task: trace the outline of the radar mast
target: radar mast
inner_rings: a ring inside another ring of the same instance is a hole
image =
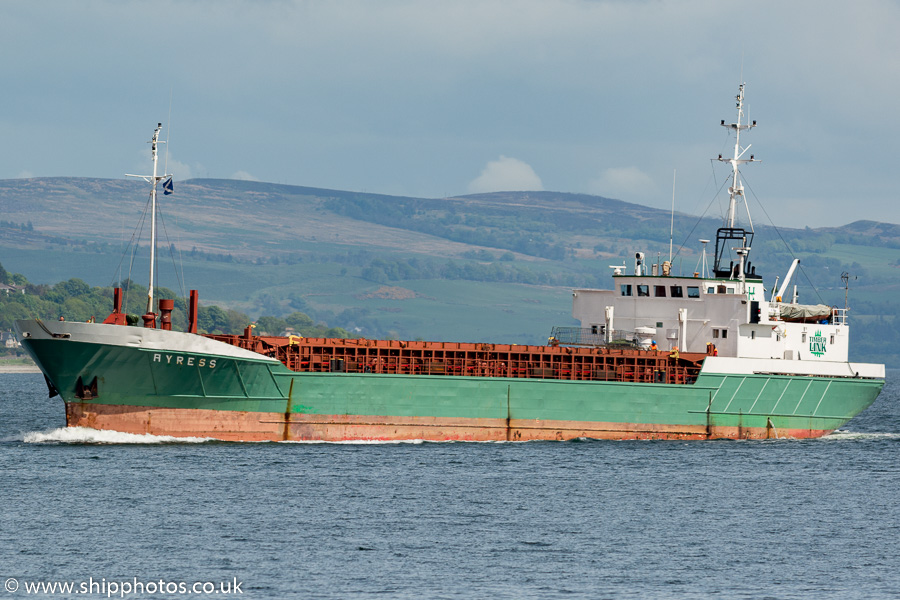
[[[751,153],[748,159],[743,157],[751,146],[742,148],[740,144],[741,132],[756,127],[756,121],[744,124],[744,90],[745,84],[741,82],[736,99],[737,117],[736,122],[727,124],[724,119],[720,121],[721,126],[735,131],[735,143],[732,157],[727,158],[720,154],[716,160],[732,165],[731,184],[729,191],[729,206],[724,225],[717,230],[715,256],[713,268],[715,277],[737,278],[739,269],[732,261],[729,265],[724,264],[726,257],[731,255],[726,251],[747,248],[742,259],[748,259],[754,233],[753,226],[740,175],[739,165],[752,162],[758,162]],[[748,229],[736,226],[736,215],[739,203],[743,203],[747,213]],[[736,245],[730,244],[729,241],[737,241]],[[749,270],[749,261],[746,268]],[[756,277],[754,273],[750,277]]]

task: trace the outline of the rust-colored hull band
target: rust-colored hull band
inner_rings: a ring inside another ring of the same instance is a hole
[[[415,440],[448,441],[497,441],[566,440],[584,438],[611,440],[656,439],[721,439],[815,438],[828,434],[830,430],[799,429],[777,430],[766,428],[713,427],[708,430],[704,426],[535,420],[469,419],[426,417],[397,417],[354,415],[326,415],[292,414],[288,420],[283,413],[229,411],[122,406],[86,403],[66,403],[67,426],[162,436],[211,438],[226,441],[360,441],[369,440],[392,441]]]

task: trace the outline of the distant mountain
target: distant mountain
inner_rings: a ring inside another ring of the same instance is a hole
[[[546,244],[566,246],[567,234],[584,234],[645,228],[647,233],[664,225],[668,236],[668,212],[595,196],[546,192],[485,194],[441,199],[412,198],[233,180],[195,179],[177,183],[176,196],[161,198],[164,214],[189,234],[191,246],[248,257],[291,251],[292,241],[339,241],[353,245],[408,249],[412,244],[417,251],[438,256],[467,252],[473,244],[512,250],[521,245],[525,255],[540,256]],[[0,180],[0,208],[9,222],[39,222],[36,234],[117,244],[130,231],[147,198],[146,184],[134,181],[70,178],[39,178],[20,180]],[[427,245],[420,234],[462,244],[458,245],[429,239]]]
[[[334,240],[350,245],[408,249],[411,243],[419,252],[441,256],[469,251],[472,246],[518,251],[525,256],[542,257],[548,244],[571,252],[587,242],[607,243],[616,240],[669,242],[669,211],[597,196],[551,192],[503,192],[436,199],[402,197],[237,180],[193,179],[177,183],[176,195],[159,198],[164,216],[185,233],[181,245],[249,257],[291,251],[292,242]],[[33,223],[35,236],[119,244],[124,234],[130,234],[148,197],[146,184],[137,181],[76,178],[0,179],[0,209],[6,222]],[[793,240],[832,239],[839,243],[885,247],[900,246],[900,226],[872,221],[858,221],[845,226],[813,229],[781,228],[781,235]],[[718,225],[718,219],[676,214],[675,225],[676,244],[691,230],[708,237]],[[772,227],[757,226],[759,239],[778,239]],[[422,235],[447,241],[423,243]]]

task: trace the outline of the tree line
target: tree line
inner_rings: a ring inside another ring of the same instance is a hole
[[[93,287],[80,279],[74,278],[51,285],[30,283],[22,274],[9,273],[0,263],[0,282],[19,289],[0,291],[0,330],[12,331],[16,320],[30,319],[88,321],[101,322],[113,309],[113,287]],[[350,337],[343,328],[328,326],[299,311],[285,317],[263,316],[256,320],[255,334],[281,335],[290,328],[291,332],[306,337]],[[198,307],[198,332],[213,334],[240,334],[253,321],[245,313],[212,305]],[[118,284],[125,290],[123,311],[130,314],[130,322],[140,322],[139,316],[146,308],[147,288],[128,279]],[[188,306],[186,299],[179,297],[169,288],[160,287],[155,290],[154,298],[169,298],[175,301],[172,319],[173,329],[186,331]]]

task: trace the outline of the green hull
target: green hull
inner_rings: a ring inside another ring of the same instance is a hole
[[[579,436],[618,439],[643,438],[706,438],[815,437],[834,431],[872,403],[884,385],[883,379],[747,374],[701,373],[695,383],[689,385],[453,376],[325,373],[294,373],[279,362],[261,357],[235,357],[206,352],[178,351],[26,335],[22,341],[66,403],[68,424],[163,435],[187,435],[242,440],[449,439],[567,439]],[[77,392],[96,378],[96,392]]]

